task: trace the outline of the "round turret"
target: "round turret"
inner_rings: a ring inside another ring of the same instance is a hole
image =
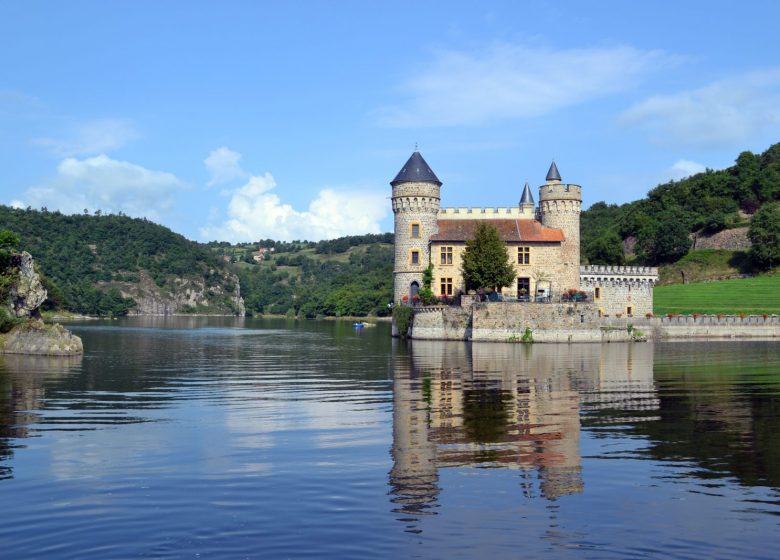
[[[554,161],[547,175],[545,184],[539,187],[539,211],[542,224],[548,227],[563,230],[564,236],[561,252],[560,275],[558,279],[558,291],[579,287],[580,245],[580,217],[582,202],[581,188],[579,185],[562,183],[560,174]]]
[[[440,207],[440,191],[441,183],[418,151],[415,151],[391,183],[392,189],[392,205],[394,216],[395,250],[394,277],[394,301],[399,302],[405,295],[411,300],[422,286],[422,276],[429,263],[429,237],[438,231],[437,218]]]

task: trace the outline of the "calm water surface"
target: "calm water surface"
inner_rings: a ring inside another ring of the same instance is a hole
[[[776,342],[733,342],[584,345],[521,345],[391,341],[388,324],[356,331],[346,322],[299,322],[192,318],[169,320],[130,320],[70,325],[84,341],[85,355],[77,359],[0,357],[0,557],[5,558],[364,558],[369,557],[458,558],[777,558],[780,545],[780,345]]]

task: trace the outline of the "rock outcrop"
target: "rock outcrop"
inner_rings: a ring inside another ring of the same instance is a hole
[[[129,312],[134,315],[172,315],[196,313],[203,314],[244,316],[246,311],[244,301],[241,295],[239,278],[234,274],[226,271],[211,270],[208,277],[196,276],[175,278],[163,287],[158,286],[148,274],[141,272],[139,282],[111,282],[103,285],[107,287],[115,287],[119,289],[123,297],[133,298],[137,305]]]
[[[9,354],[25,354],[63,356],[79,355],[83,353],[83,347],[81,339],[76,336],[59,324],[45,324],[40,320],[31,320],[15,327],[9,332],[0,336],[0,353]]]
[[[12,281],[7,293],[7,299],[0,304],[5,310],[5,316],[15,318],[5,324],[13,325],[9,331],[0,335],[0,354],[23,354],[61,356],[79,355],[83,353],[83,345],[81,340],[59,324],[45,324],[40,318],[39,308],[47,298],[47,292],[34,268],[33,258],[28,252],[11,255],[7,269],[3,272],[4,276],[9,277]]]
[[[11,310],[15,317],[21,318],[40,317],[38,310],[47,297],[47,291],[43,286],[38,275],[35,271],[32,256],[26,252],[12,255],[9,268],[17,277],[10,290],[10,300]]]

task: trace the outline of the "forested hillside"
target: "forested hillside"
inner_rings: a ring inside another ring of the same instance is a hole
[[[618,206],[599,201],[582,214],[581,220],[583,259],[592,264],[622,264],[630,259],[638,263],[656,265],[675,262],[686,254],[691,247],[690,234],[711,234],[725,229],[746,227],[759,209],[766,205],[780,200],[780,144],[775,144],[758,156],[748,151],[740,154],[734,166],[720,171],[708,170],[685,179],[662,184],[651,190],[645,199]]]
[[[14,209],[0,205],[0,229],[10,230],[20,237],[19,249],[31,252],[42,275],[49,294],[48,307],[62,308],[76,312],[100,315],[122,315],[133,309],[147,298],[169,305],[185,288],[190,290],[188,301],[199,301],[201,309],[194,305],[174,311],[195,311],[226,312],[235,311],[231,296],[236,287],[232,273],[212,251],[146,219],[134,219],[121,215],[66,215],[56,212]],[[203,298],[197,299],[195,292],[201,288]]]
[[[393,235],[388,233],[376,235],[350,236],[328,241],[314,242],[299,241],[283,242],[268,240],[235,246],[227,243],[212,242],[208,246],[217,254],[238,261],[235,266],[239,275],[248,313],[285,314],[305,317],[326,316],[349,316],[384,315],[388,313],[387,304],[392,298],[393,272]],[[253,257],[263,251],[263,259],[256,263]]]

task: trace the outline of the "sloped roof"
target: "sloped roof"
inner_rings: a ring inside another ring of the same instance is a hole
[[[525,204],[529,204],[533,205],[534,201],[528,182],[526,182],[524,188],[519,204],[521,205]]]
[[[525,220],[509,219],[491,219],[489,220],[438,220],[438,232],[430,237],[431,241],[466,241],[474,238],[476,229],[478,223],[485,222],[496,228],[502,240],[506,242],[564,242],[564,235],[562,230],[545,227],[540,222],[530,219]]]
[[[441,182],[433,172],[419,152],[415,150],[404,166],[399,172],[390,184],[394,186],[401,183],[408,182],[432,182],[441,186]]]
[[[546,178],[547,181],[561,181],[561,177],[556,164],[555,161],[553,161],[548,171]]]

